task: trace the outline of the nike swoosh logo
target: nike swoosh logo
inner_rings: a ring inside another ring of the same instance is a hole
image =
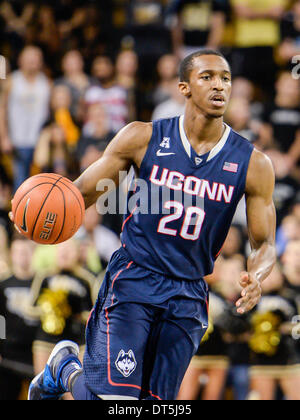
[[[161,152],[161,149],[157,151],[156,155],[160,157],[161,156],[177,155],[174,153],[165,153]]]
[[[30,200],[30,197],[27,201],[27,202],[24,209],[23,218],[23,225],[21,227],[22,230],[27,233],[28,232],[26,220],[27,211]]]

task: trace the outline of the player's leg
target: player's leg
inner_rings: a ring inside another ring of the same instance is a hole
[[[153,395],[163,400],[176,400],[180,387],[191,360],[199,347],[201,341],[207,329],[208,322],[207,303],[205,300],[197,301],[196,300],[181,298],[183,299],[174,299],[169,302],[168,307],[152,335],[148,347],[148,354],[155,355],[153,363],[149,364],[148,369],[149,385]],[[148,381],[146,374],[143,380]],[[149,399],[152,397],[145,397]]]
[[[144,369],[144,365],[145,353],[149,337],[155,317],[155,309],[147,305],[132,303],[119,304],[106,306],[99,312],[96,306],[87,327],[87,345],[84,360],[84,377],[89,389],[96,395],[102,399],[140,399],[142,391],[142,381]],[[146,395],[152,390],[146,389]],[[112,301],[108,297],[107,302]]]

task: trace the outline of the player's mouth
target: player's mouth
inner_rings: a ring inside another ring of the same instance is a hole
[[[212,96],[211,95],[210,100],[215,107],[219,107],[220,108],[225,106],[226,102],[226,100],[224,96],[219,94],[216,94]]]

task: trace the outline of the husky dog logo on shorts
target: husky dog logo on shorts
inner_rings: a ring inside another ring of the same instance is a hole
[[[116,361],[115,364],[120,373],[125,377],[129,377],[134,371],[136,369],[137,363],[135,357],[135,356],[132,350],[129,350],[127,354],[123,349],[119,353]]]

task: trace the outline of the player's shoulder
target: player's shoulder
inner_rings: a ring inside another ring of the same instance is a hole
[[[271,160],[266,154],[254,147],[252,156],[251,157],[249,168],[250,171],[254,171],[259,174],[274,173],[273,165]]]
[[[269,157],[264,153],[256,148],[254,148],[249,164],[248,172],[247,177],[247,183],[246,188],[248,193],[254,192],[255,193],[259,191],[264,192],[273,191],[275,182],[275,175],[273,165]]]
[[[123,132],[126,132],[132,134],[130,135],[134,135],[138,133],[143,135],[145,137],[150,135],[151,134],[152,134],[153,127],[153,123],[151,122],[147,122],[135,121],[128,124],[128,125],[124,127]]]
[[[131,154],[136,151],[147,147],[152,137],[153,128],[152,127],[152,123],[147,123],[136,121],[127,125],[122,129],[119,132],[111,143],[108,147],[107,152],[117,152],[123,154]]]

